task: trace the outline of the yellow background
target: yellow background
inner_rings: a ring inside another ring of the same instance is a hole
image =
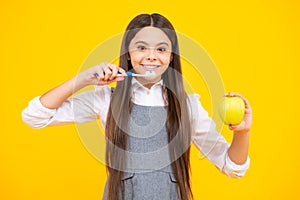
[[[300,174],[298,121],[299,117],[299,76],[299,28],[300,6],[296,0],[232,1],[191,1],[163,0],[141,1],[137,0],[117,1],[56,1],[12,0],[0,3],[1,37],[1,99],[0,180],[0,199],[6,200],[101,199],[106,177],[105,167],[89,154],[79,139],[75,126],[54,127],[36,130],[30,128],[21,121],[21,111],[33,97],[41,94],[75,75],[88,54],[100,43],[115,34],[122,32],[133,17],[140,13],[149,13],[158,12],[166,16],[173,24],[176,30],[189,36],[203,46],[216,64],[222,76],[226,90],[238,92],[247,97],[252,106],[254,116],[249,153],[251,158],[251,166],[245,177],[239,180],[228,178],[220,173],[207,159],[199,159],[197,150],[193,147],[191,159],[193,191],[196,199],[298,199]],[[203,105],[209,107],[210,96],[202,95]],[[225,128],[222,134],[230,141],[232,134]],[[201,92],[203,86],[199,85],[196,90]],[[193,76],[186,75],[194,83]]]

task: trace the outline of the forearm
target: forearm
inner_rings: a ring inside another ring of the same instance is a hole
[[[84,87],[90,85],[107,85],[113,82],[117,81],[121,81],[125,78],[117,76],[120,71],[124,77],[126,76],[125,71],[117,66],[109,63],[104,62],[98,65],[78,74],[78,75],[46,93],[40,97],[40,101],[44,107],[51,109],[55,109],[61,106],[64,101],[73,94]],[[98,77],[94,76],[98,73]]]
[[[243,133],[239,132],[234,132],[233,139],[230,148],[228,149],[228,153],[230,160],[237,164],[243,164],[246,162],[248,155],[249,141],[250,135],[250,131],[248,131]]]
[[[40,97],[40,101],[44,107],[51,109],[55,109],[61,106],[61,104],[65,101],[72,95],[77,91],[86,86],[83,83],[80,79],[79,81],[79,76],[75,76],[75,77],[56,87],[47,92]]]

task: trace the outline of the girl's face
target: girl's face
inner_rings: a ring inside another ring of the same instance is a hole
[[[129,52],[131,63],[133,67],[135,72],[139,74],[143,74],[147,71],[151,71],[155,72],[155,75],[146,77],[138,77],[137,80],[144,84],[152,84],[157,82],[161,79],[161,75],[165,72],[172,58],[172,46],[171,42],[167,36],[163,31],[158,28],[149,26],[141,29],[135,36],[131,41],[129,45]]]

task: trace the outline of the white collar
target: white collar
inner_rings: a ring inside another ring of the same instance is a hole
[[[166,104],[162,93],[164,92],[162,90],[163,86],[163,80],[161,80],[154,84],[150,89],[144,86],[137,80],[133,77],[132,80],[132,100],[135,104],[147,106],[165,106]]]
[[[137,89],[150,90],[155,87],[158,86],[163,86],[163,79],[162,79],[156,83],[152,86],[151,87],[150,89],[141,84],[135,77],[132,77],[132,92],[136,91]]]

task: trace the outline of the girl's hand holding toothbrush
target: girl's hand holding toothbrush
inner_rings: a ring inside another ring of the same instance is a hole
[[[76,84],[81,88],[90,85],[96,85],[100,86],[103,85],[107,85],[111,83],[116,81],[120,81],[124,80],[124,78],[128,76],[141,77],[145,77],[154,76],[156,72],[152,71],[146,71],[146,73],[142,74],[136,74],[132,72],[128,71],[129,72],[125,72],[125,70],[121,68],[116,65],[106,62],[104,62],[100,64],[86,70],[78,74]]]
[[[127,76],[125,70],[113,64],[106,62],[104,62],[100,64],[90,68],[78,74],[77,79],[77,84],[79,84],[83,86],[94,85],[99,85],[97,86],[106,85],[116,81],[120,81],[124,80],[124,76]]]

